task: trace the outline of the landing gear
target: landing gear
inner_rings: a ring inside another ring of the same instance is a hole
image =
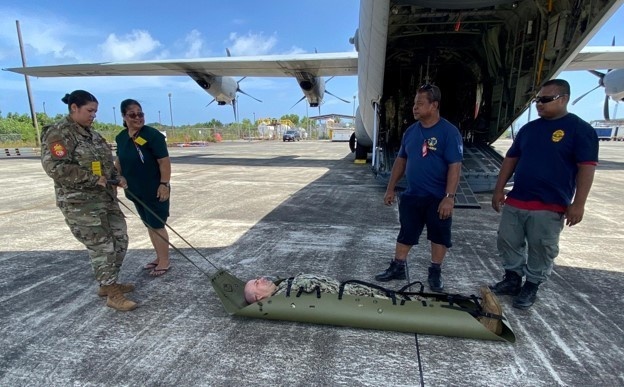
[[[352,153],[355,152],[355,158],[354,162],[360,164],[364,164],[367,162],[368,154],[370,150],[369,147],[365,147],[358,144],[354,133],[352,133],[349,142],[349,146]]]
[[[359,146],[356,146],[355,155],[355,162],[358,163],[366,163],[367,161],[368,154],[369,150],[368,147],[361,146],[357,145]]]
[[[349,146],[352,153],[356,151],[356,140],[355,131],[351,136],[349,140]]]

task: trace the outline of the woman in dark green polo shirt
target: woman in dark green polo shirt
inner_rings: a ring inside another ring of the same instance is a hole
[[[117,159],[116,164],[119,171],[127,180],[126,198],[134,202],[137,211],[147,228],[149,236],[156,253],[156,259],[145,265],[143,269],[150,270],[150,276],[160,276],[166,273],[170,268],[168,234],[164,224],[169,216],[171,164],[164,135],[154,128],[145,125],[145,120],[141,105],[136,100],[127,99],[121,102],[120,110],[122,114],[125,129],[116,136],[117,150]],[[137,198],[144,204],[138,203]]]

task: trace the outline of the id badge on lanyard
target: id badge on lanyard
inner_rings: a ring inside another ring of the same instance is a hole
[[[134,144],[138,154],[141,162],[144,163],[144,156],[141,150],[140,146],[141,146],[148,142],[147,141],[141,137],[139,136],[132,138]]]

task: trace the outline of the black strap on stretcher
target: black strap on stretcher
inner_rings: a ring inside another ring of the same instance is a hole
[[[338,299],[341,300],[343,296],[345,287],[348,284],[360,284],[369,287],[374,288],[383,292],[392,300],[393,305],[396,305],[396,292],[378,285],[358,280],[348,280],[341,283],[339,288]]]
[[[339,287],[338,298],[340,301],[343,297],[346,284],[359,284],[382,291],[396,306],[396,292],[378,285],[358,280],[348,280],[341,283]],[[316,293],[316,298],[321,298],[321,289],[318,285],[309,291],[306,291],[303,286],[298,288],[295,297],[300,297],[304,293],[310,294],[311,293]],[[293,281],[295,277],[291,277],[287,279],[287,283],[285,295],[287,297],[291,296]]]

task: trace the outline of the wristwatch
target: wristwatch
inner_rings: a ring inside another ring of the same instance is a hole
[[[169,188],[170,188],[170,183],[168,182],[160,182],[160,185],[163,185]]]
[[[444,197],[447,198],[455,198],[455,194],[453,193],[446,193]]]

